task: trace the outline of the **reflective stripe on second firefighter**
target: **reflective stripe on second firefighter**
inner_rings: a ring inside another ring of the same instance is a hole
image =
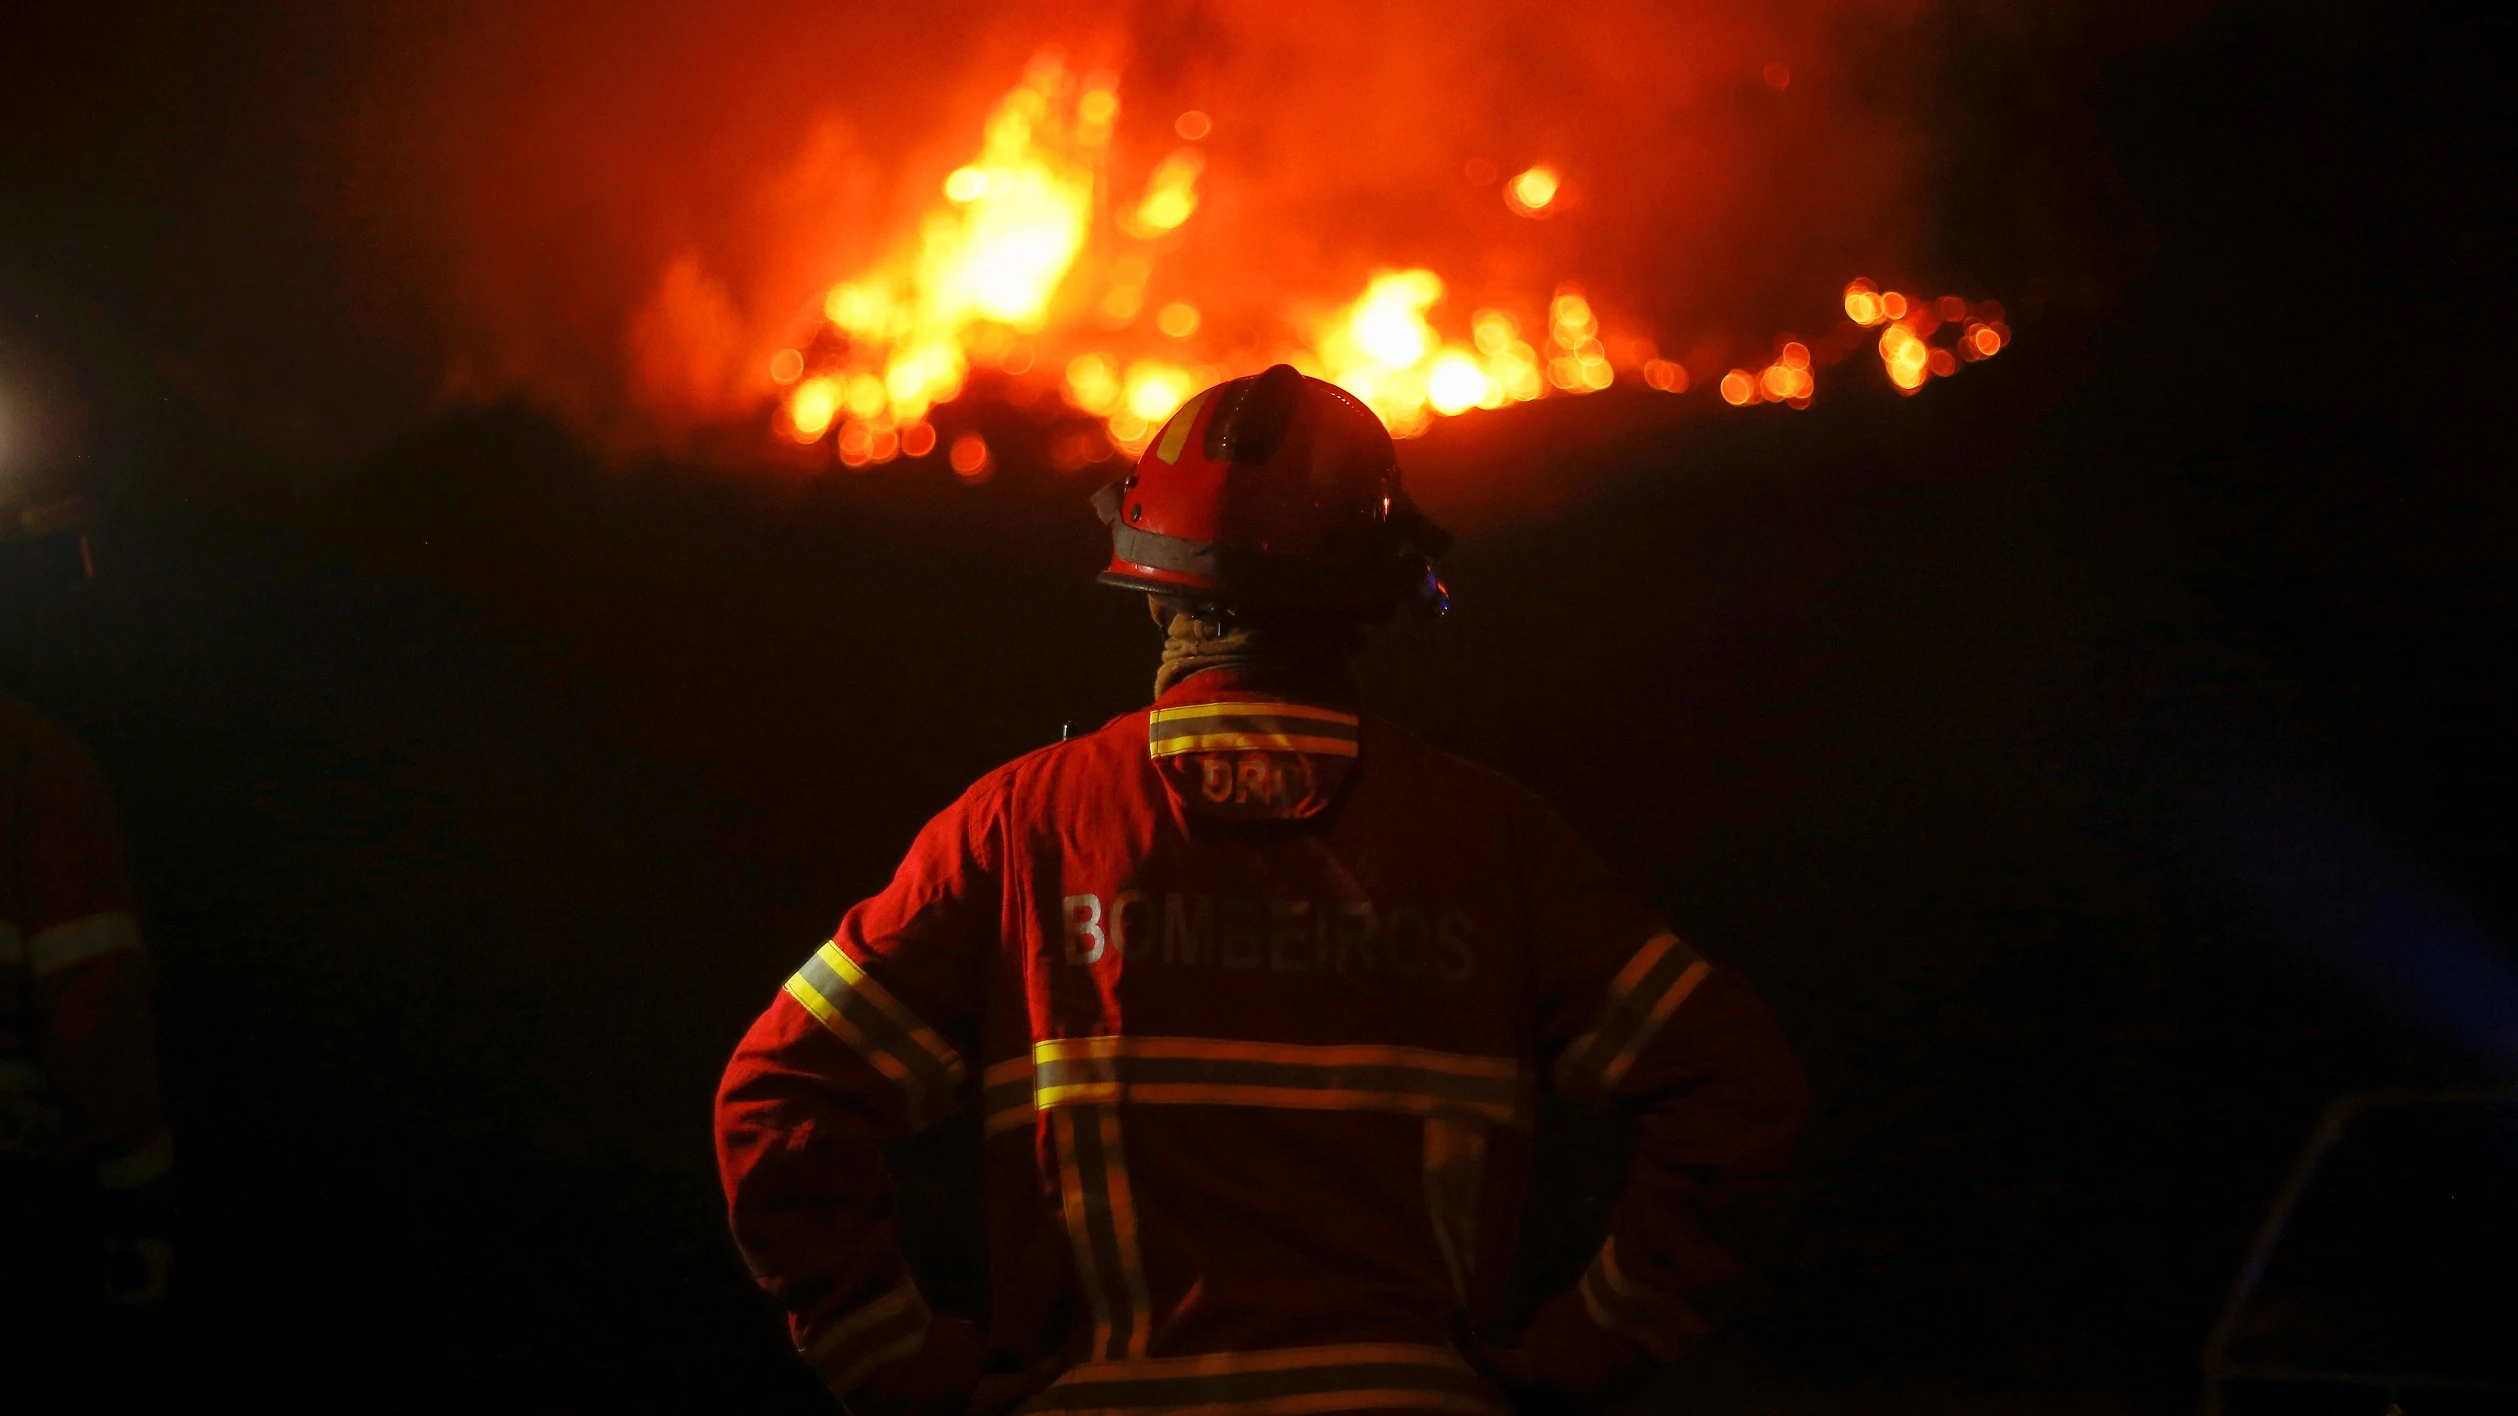
[[[1604,1099],[1611,1095],[1664,1022],[1706,977],[1710,965],[1674,934],[1663,932],[1643,945],[1613,980],[1590,1029],[1569,1044],[1558,1059],[1554,1075],[1558,1092],[1581,1099]]]
[[[987,1130],[992,1134],[1046,1114],[1053,1124],[1071,1239],[1096,1325],[1095,1355],[1107,1360],[1142,1355],[1151,1332],[1119,1124],[1120,1104],[1240,1106],[1299,1110],[1376,1111],[1424,1118],[1424,1182],[1430,1225],[1457,1297],[1466,1303],[1477,1260],[1475,1241],[1490,1128],[1529,1125],[1531,1083],[1516,1060],[1386,1045],[1315,1046],[1218,1039],[1108,1035],[1038,1041],[1030,1058],[1031,1108],[1022,1107],[1010,1094],[1027,1070],[1010,1061],[989,1068]]]
[[[966,1070],[959,1053],[858,966],[833,942],[825,943],[783,987],[826,1028],[901,1089],[911,1129],[920,1129],[959,1107]]]
[[[1656,1291],[1632,1279],[1618,1262],[1614,1237],[1606,1242],[1579,1282],[1578,1293],[1588,1313],[1601,1328],[1628,1337],[1660,1361],[1675,1361],[1686,1341],[1707,1331],[1705,1322],[1681,1300]]]
[[[1403,1344],[1350,1344],[1335,1346],[1224,1353],[1119,1362],[1089,1361],[1071,1369],[1022,1409],[1038,1413],[1135,1412],[1194,1412],[1201,1416],[1294,1416],[1298,1413],[1362,1410],[1399,1410],[1458,1413],[1462,1416],[1502,1416],[1508,1408],[1454,1350]]]
[[[835,1393],[845,1393],[860,1385],[874,1370],[917,1353],[932,1322],[931,1312],[912,1280],[904,1277],[896,1286],[870,1302],[836,1316],[801,1347],[802,1353]]]
[[[109,955],[138,950],[143,944],[135,918],[123,910],[109,910],[73,919],[35,931],[23,940],[23,960],[29,974],[39,979]]]
[[[1033,1127],[1037,1115],[1034,1105],[1034,1061],[1026,1054],[989,1065],[982,1073],[981,1098],[984,1136],[991,1137],[1014,1129]]]

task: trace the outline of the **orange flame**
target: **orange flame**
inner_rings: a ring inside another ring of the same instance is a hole
[[[782,432],[805,444],[832,437],[840,462],[853,467],[936,451],[929,410],[958,396],[975,368],[1051,384],[1070,406],[1101,421],[1106,443],[1098,450],[1058,438],[1052,460],[1066,467],[1121,449],[1133,453],[1200,387],[1279,360],[1342,386],[1373,408],[1399,438],[1422,434],[1436,417],[1612,388],[1622,366],[1654,390],[1678,394],[1692,387],[1688,369],[1630,333],[1611,340],[1591,299],[1562,285],[1528,323],[1505,307],[1475,307],[1460,327],[1443,276],[1424,266],[1376,270],[1352,300],[1301,316],[1292,306],[1274,330],[1222,329],[1193,302],[1166,297],[1163,265],[1202,206],[1211,116],[1187,111],[1171,127],[1181,141],[1126,189],[1113,182],[1110,140],[1121,109],[1115,76],[1074,74],[1056,54],[1042,54],[988,116],[978,154],[944,178],[940,204],[893,257],[827,288],[812,337],[770,358]],[[1907,393],[2008,346],[1998,304],[1915,300],[1859,279],[1845,287],[1842,306],[1852,329],[1879,327],[1878,349],[1892,383]],[[1811,346],[1788,339],[1762,369],[1731,369],[1716,385],[1725,403],[1808,406],[1817,389]],[[1561,201],[1565,178],[1553,165],[1536,164],[1504,182],[1506,204],[1522,216],[1545,216]],[[966,437],[952,442],[946,460],[963,477],[983,476],[993,463],[984,443]],[[1850,347],[1848,337],[1824,342],[1830,364]],[[1929,342],[1943,324],[1959,332],[1954,343]]]

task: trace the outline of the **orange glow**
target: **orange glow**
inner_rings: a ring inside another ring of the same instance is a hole
[[[968,433],[957,437],[951,445],[948,455],[949,465],[956,474],[966,479],[977,479],[990,468],[990,456],[986,442],[979,434]]]
[[[1196,307],[1184,302],[1174,302],[1163,307],[1157,314],[1156,325],[1162,333],[1175,339],[1185,339],[1196,333],[1201,323],[1201,316]]]
[[[1965,299],[1955,295],[1945,295],[1936,302],[1936,310],[1941,321],[1953,323],[1965,320],[1969,314]]]
[[[1957,372],[1957,360],[1951,351],[1945,348],[1935,348],[1930,350],[1927,359],[1927,366],[1933,375],[1941,377],[1949,377]]]
[[[1188,370],[1173,365],[1142,359],[1129,366],[1125,383],[1125,404],[1128,412],[1149,425],[1158,425],[1197,391]]]
[[[1212,122],[1208,115],[1200,111],[1193,110],[1181,113],[1174,125],[1175,134],[1183,140],[1195,142],[1205,139],[1212,130]]]
[[[1106,414],[1116,409],[1121,389],[1116,375],[1105,358],[1097,354],[1082,354],[1072,360],[1067,367],[1066,380],[1071,401],[1079,408],[1089,413]]]
[[[1798,342],[1788,342],[1783,346],[1777,362],[1780,366],[1793,370],[1806,370],[1810,364],[1810,352],[1806,346]]]
[[[1746,370],[1734,369],[1724,376],[1719,385],[1721,396],[1733,406],[1744,406],[1756,400],[1758,393],[1758,380]]]
[[[794,383],[802,374],[804,366],[803,353],[794,349],[781,349],[770,360],[769,372],[773,381],[781,385]]]
[[[1871,280],[1858,278],[1845,287],[1843,302],[1847,316],[1859,325],[1867,327],[1877,325],[1887,318],[1882,299]]]
[[[1131,235],[1148,236],[1172,230],[1183,224],[1197,209],[1196,183],[1206,160],[1196,149],[1183,147],[1164,159],[1149,177],[1144,191],[1131,216],[1122,223]]]
[[[1420,269],[1388,273],[1375,277],[1345,319],[1345,334],[1361,357],[1390,370],[1414,365],[1434,342],[1433,333],[1422,313],[1443,295],[1443,283],[1432,272]]]
[[[1893,383],[1902,391],[1911,393],[1921,388],[1928,377],[1931,348],[1904,323],[1896,323],[1884,330],[1878,345],[1880,354]]]
[[[1595,340],[1599,328],[1597,320],[1588,303],[1579,293],[1568,291],[1559,294],[1550,304],[1550,337],[1558,347],[1570,350],[1579,350]]]
[[[797,439],[807,443],[817,440],[829,427],[839,409],[839,395],[837,385],[826,377],[806,381],[795,390],[788,402],[788,420]]]
[[[934,428],[925,422],[915,422],[900,428],[900,443],[902,454],[913,458],[924,457],[933,451],[937,438]]]
[[[1661,391],[1675,393],[1684,392],[1690,384],[1684,366],[1668,360],[1652,359],[1643,365],[1643,376],[1648,386]]]
[[[1781,91],[1788,88],[1792,80],[1792,72],[1789,66],[1781,62],[1770,62],[1763,67],[1762,74],[1765,83],[1774,90]]]
[[[1506,184],[1505,193],[1508,206],[1518,214],[1532,217],[1541,213],[1555,200],[1560,190],[1561,178],[1553,167],[1539,163],[1514,177]]]
[[[1898,292],[1890,291],[1879,295],[1880,313],[1888,320],[1904,319],[1908,313],[1908,302],[1905,296]]]
[[[1454,348],[1444,351],[1436,357],[1427,379],[1428,399],[1436,412],[1448,416],[1459,414],[1489,401],[1491,381],[1474,356],[1468,352]]]

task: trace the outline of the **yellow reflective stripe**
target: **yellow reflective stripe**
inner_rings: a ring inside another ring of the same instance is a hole
[[[1176,413],[1154,450],[1155,458],[1166,465],[1175,464],[1184,448],[1191,429],[1204,405],[1214,391],[1212,387],[1201,392]]]
[[[1294,751],[1333,756],[1356,757],[1360,720],[1354,713],[1302,704],[1279,702],[1232,702],[1198,704],[1154,710],[1149,714],[1149,750],[1156,759],[1195,752],[1236,751]]]
[[[1115,1103],[1228,1105],[1321,1110],[1365,1110],[1478,1118],[1490,1124],[1519,1125],[1527,1120],[1529,1083],[1515,1059],[1457,1054],[1401,1046],[1369,1045],[1318,1046],[1191,1038],[1099,1036],[1045,1040],[1035,1044],[1036,1105],[1044,1110],[1070,1105]]]
[[[1087,1209],[1086,1190],[1080,1172],[1076,1131],[1077,1113],[1062,1110],[1052,1115],[1052,1133],[1058,1158],[1060,1199],[1077,1273],[1095,1329],[1091,1352],[1098,1354],[1109,1348],[1113,1324],[1104,1261],[1096,1244]]]
[[[1314,755],[1352,757],[1358,756],[1358,744],[1352,740],[1273,733],[1220,732],[1168,738],[1152,745],[1151,755],[1157,758],[1204,752],[1242,751],[1284,751],[1309,753]]]
[[[1709,974],[1710,966],[1674,934],[1665,931],[1643,945],[1610,984],[1591,1029],[1568,1045],[1558,1059],[1554,1077],[1558,1090],[1568,1096],[1598,1099],[1611,1095],[1664,1022]]]
[[[1487,1135],[1483,1128],[1450,1117],[1428,1117],[1424,1130],[1424,1178],[1429,1216],[1459,1303],[1468,1305],[1477,1262],[1481,1193],[1487,1159]]]
[[[1588,1314],[1602,1329],[1625,1336],[1660,1361],[1675,1361],[1686,1340],[1705,1332],[1706,1324],[1683,1302],[1635,1283],[1617,1260],[1614,1237],[1605,1244],[1583,1276],[1577,1290]]]
[[[1502,1416],[1508,1409],[1498,1394],[1452,1349],[1402,1344],[1348,1344],[1336,1346],[1206,1354],[1131,1361],[1087,1361],[1069,1370],[1024,1408],[1028,1411],[1069,1413],[1158,1411],[1181,1416],[1305,1416],[1309,1413],[1393,1410],[1458,1413],[1462,1416]]]
[[[1120,1135],[1118,1112],[1103,1108],[1098,1114],[1100,1150],[1119,1272],[1133,1319],[1127,1331],[1124,1350],[1106,1355],[1144,1358],[1151,1340],[1152,1311],[1143,1264],[1137,1216]]]
[[[145,1145],[98,1163],[97,1175],[99,1185],[106,1190],[127,1190],[139,1188],[171,1172],[173,1164],[172,1135],[162,1131]]]
[[[1095,1326],[1089,1355],[1110,1361],[1143,1356],[1150,1341],[1151,1313],[1138,1240],[1133,1191],[1129,1187],[1117,1114],[1107,1108],[1064,1108],[1053,1115],[1053,1134],[1059,1158],[1061,1201],[1078,1272]]]
[[[901,1089],[912,1129],[921,1128],[958,1107],[966,1069],[960,1055],[933,1030],[903,1006],[832,941],[823,945],[785,985],[785,990],[841,1040]]]
[[[1036,1119],[1033,1096],[1034,1062],[1028,1054],[987,1066],[982,1075],[983,1135],[993,1136],[1008,1130],[1033,1126]]]
[[[40,929],[24,940],[23,953],[26,966],[33,976],[41,978],[99,958],[143,947],[137,922],[128,912],[110,909]]]
[[[1205,719],[1256,716],[1304,719],[1353,729],[1361,720],[1357,714],[1342,710],[1288,701],[1257,700],[1253,701],[1213,702],[1152,709],[1149,714],[1150,722],[1158,727],[1196,723]]]
[[[805,1359],[823,1376],[830,1390],[843,1395],[854,1389],[877,1369],[916,1354],[932,1321],[932,1314],[910,1278],[906,1277],[876,1300],[840,1315],[801,1347]]]

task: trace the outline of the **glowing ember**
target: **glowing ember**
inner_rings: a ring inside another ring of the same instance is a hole
[[[1918,392],[1930,378],[1955,375],[1962,360],[1972,362],[1992,357],[2008,344],[2010,336],[2000,303],[1988,300],[1971,305],[1963,296],[1946,295],[1933,299],[1911,298],[1895,291],[1882,292],[1869,279],[1856,279],[1845,288],[1844,301],[1848,317],[1863,327],[1883,326],[1877,348],[1892,383],[1904,393]],[[1953,345],[1937,346],[1930,342],[1934,334],[1948,326],[1961,329]]]
[[[1645,361],[1642,371],[1645,381],[1650,387],[1666,392],[1685,392],[1689,383],[1685,366],[1666,360],[1655,358]]]
[[[1516,213],[1527,216],[1539,216],[1554,201],[1560,189],[1560,177],[1554,168],[1543,164],[1533,166],[1512,179],[1504,188],[1507,205]]]
[[[959,395],[976,369],[1015,381],[1020,399],[1046,386],[1101,426],[1052,438],[1049,460],[1062,471],[1139,449],[1198,388],[1281,361],[1347,388],[1404,438],[1424,432],[1434,418],[1612,388],[1621,369],[1659,393],[1689,392],[1691,372],[1629,327],[1613,331],[1584,291],[1561,285],[1545,300],[1461,308],[1443,276],[1423,266],[1374,270],[1351,300],[1330,306],[1289,297],[1275,316],[1236,307],[1232,295],[1165,270],[1203,206],[1201,184],[1215,175],[1201,143],[1214,129],[1207,112],[1182,112],[1170,126],[1178,142],[1135,178],[1113,172],[1111,142],[1121,108],[1114,75],[1073,73],[1058,56],[1042,55],[988,117],[977,154],[942,177],[939,203],[891,257],[827,288],[811,337],[767,356],[783,434],[807,445],[829,440],[841,465],[856,467],[933,454],[941,442],[929,412]],[[2006,349],[2012,336],[1998,303],[1908,296],[1857,278],[1841,293],[1845,324],[1810,343],[1784,338],[1761,366],[1729,369],[1715,383],[1725,404],[1809,406],[1821,364],[1834,365],[1872,329],[1890,382],[1906,393]],[[1507,206],[1524,217],[1548,216],[1564,206],[1564,177],[1538,163],[1501,182]],[[965,480],[988,476],[995,458],[975,433],[946,445],[945,462]],[[1497,181],[1492,163],[1471,159],[1471,180]],[[1777,63],[1768,81],[1782,89],[1790,75]]]
[[[1183,224],[1195,211],[1198,203],[1195,185],[1204,165],[1204,157],[1194,148],[1183,148],[1163,160],[1149,177],[1144,193],[1130,217],[1121,222],[1130,235],[1149,236],[1172,230]]]
[[[985,476],[991,466],[991,459],[985,440],[977,434],[965,434],[954,441],[948,455],[949,464],[956,474],[968,480],[975,480]]]

